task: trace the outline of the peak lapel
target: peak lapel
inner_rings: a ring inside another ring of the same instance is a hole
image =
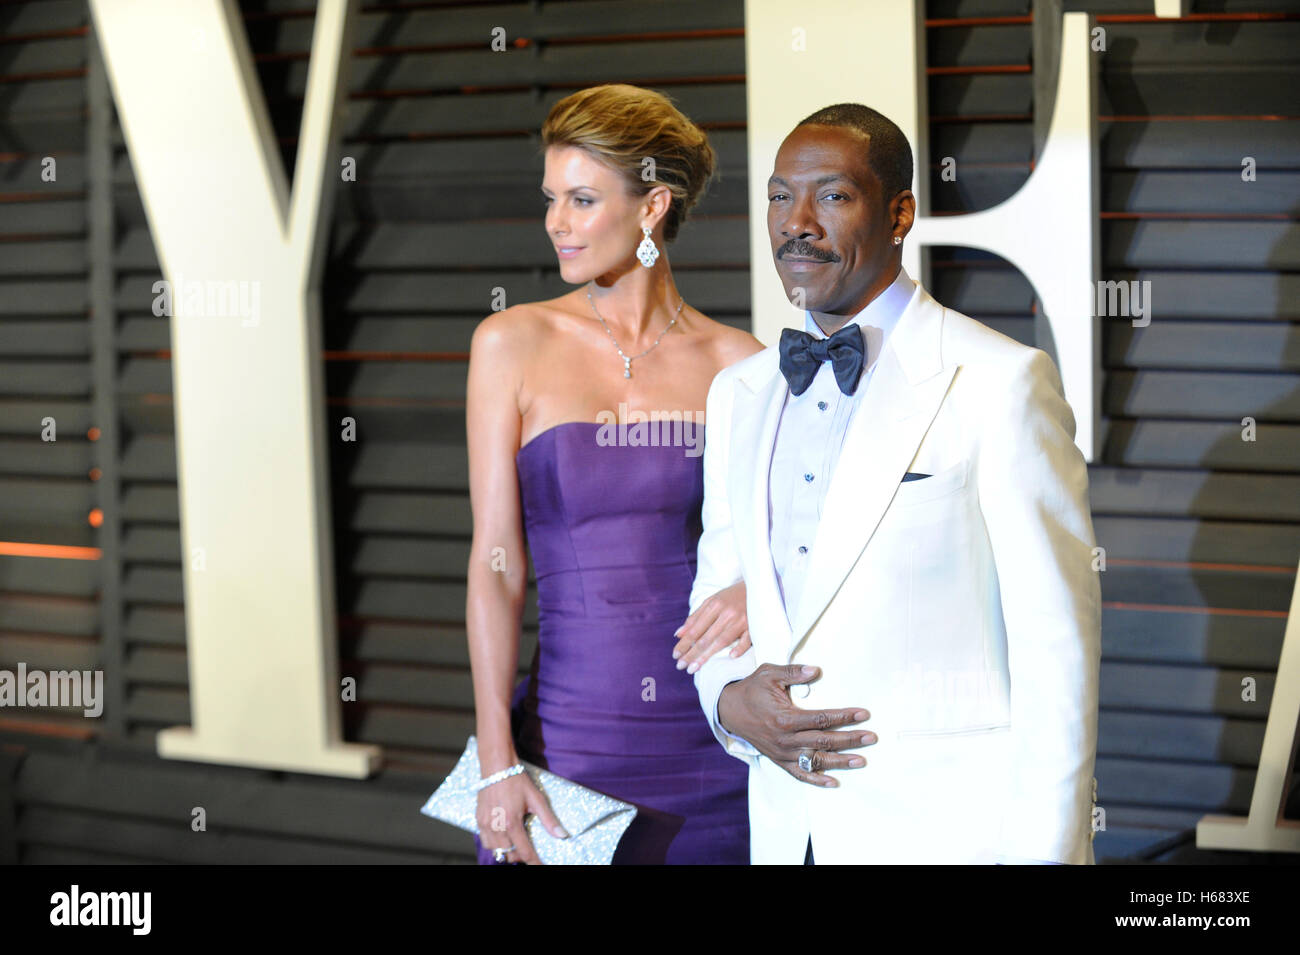
[[[765,366],[740,379],[733,410],[733,429],[728,480],[729,497],[733,504],[733,518],[740,552],[754,555],[757,577],[746,581],[752,600],[752,606],[762,614],[763,623],[775,633],[777,642],[770,647],[760,646],[762,629],[750,625],[751,637],[760,655],[765,652],[777,655],[788,644],[790,629],[771,557],[769,526],[769,473],[777,426],[789,387],[774,361],[770,367]]]
[[[943,367],[940,350],[943,310],[919,285],[882,352],[867,391],[849,427],[823,507],[789,645],[789,657],[793,657],[838,590],[870,540],[938,410],[958,367]]]

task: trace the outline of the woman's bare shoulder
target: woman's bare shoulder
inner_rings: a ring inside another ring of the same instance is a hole
[[[545,301],[522,303],[491,313],[480,321],[473,334],[474,348],[480,346],[499,357],[517,356],[522,357],[533,354],[552,335],[568,313],[560,298]]]
[[[710,337],[710,346],[719,369],[726,367],[764,349],[764,345],[748,332],[709,318],[708,330]]]

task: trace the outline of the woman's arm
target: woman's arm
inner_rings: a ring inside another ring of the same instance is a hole
[[[741,580],[707,598],[688,618],[676,634],[679,639],[673,650],[673,657],[678,660],[677,669],[687,669],[692,675],[714,654],[735,644],[729,656],[736,658],[744,654],[751,646],[748,628],[746,598],[747,594],[745,582]]]
[[[731,532],[730,513],[725,506],[725,465],[709,470],[707,463],[714,460],[729,423],[714,418],[723,405],[715,388],[723,370],[764,349],[763,345],[746,332],[720,325],[713,344],[719,365],[706,399],[707,426],[715,447],[711,456],[706,442],[706,489],[702,519],[705,526],[699,545],[699,565],[691,596],[693,610],[675,635],[680,639],[672,651],[680,669],[686,669],[693,674],[718,651],[733,646],[730,657],[739,658],[750,649],[751,642],[748,630],[746,588]],[[725,554],[728,559],[715,565],[712,561]]]
[[[519,637],[527,584],[527,565],[515,461],[522,425],[518,402],[521,374],[519,355],[521,324],[509,311],[491,315],[481,322],[472,336],[466,402],[467,445],[473,533],[467,576],[466,622],[476,711],[476,731],[481,772],[485,776],[518,762],[510,729],[510,701],[518,665]]]
[[[518,665],[519,637],[527,585],[527,564],[515,461],[521,438],[520,393],[529,326],[514,309],[492,315],[482,321],[472,337],[467,389],[467,440],[473,533],[467,579],[466,622],[474,689],[480,774],[483,778],[519,762],[511,732],[510,703]],[[478,792],[476,818],[483,847],[504,852],[506,862],[541,863],[524,825],[527,814],[535,814],[555,838],[568,837],[547,800],[526,773],[502,780]]]

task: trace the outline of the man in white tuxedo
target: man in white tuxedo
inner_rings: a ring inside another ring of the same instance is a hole
[[[743,578],[752,648],[739,658],[717,653],[695,673],[702,706],[721,745],[747,764],[753,863],[1091,863],[1101,606],[1084,459],[1073,442],[1075,421],[1050,358],[938,303],[901,269],[901,245],[914,219],[911,149],[894,123],[862,105],[842,104],[813,113],[783,141],[769,185],[769,228],[775,264],[791,299],[806,306],[805,332],[786,328],[781,342],[718,373],[707,398],[703,525],[690,611],[711,595]]]

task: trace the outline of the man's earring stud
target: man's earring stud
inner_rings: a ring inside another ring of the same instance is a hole
[[[893,245],[897,245],[901,244],[902,240],[900,236],[895,235],[893,238]]]

